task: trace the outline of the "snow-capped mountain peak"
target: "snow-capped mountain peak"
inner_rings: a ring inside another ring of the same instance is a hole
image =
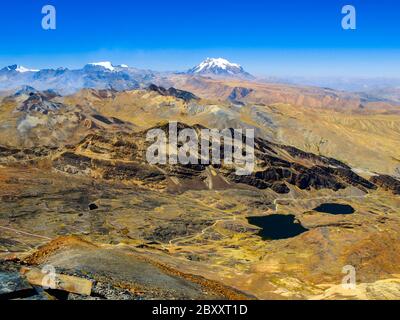
[[[29,69],[23,66],[18,66],[15,70],[18,72],[22,73],[29,72],[39,72],[39,70],[35,69]]]
[[[231,68],[241,68],[240,64],[231,63],[227,60],[222,58],[208,58],[196,67],[196,72],[201,72],[202,70],[206,70],[208,69],[217,67],[225,70]]]
[[[87,64],[90,66],[95,66],[102,67],[108,70],[112,71],[116,70],[115,69],[111,62],[107,61],[104,61],[100,62],[96,62]]]
[[[20,65],[13,65],[6,67],[6,70],[11,71],[15,71],[20,73],[33,72],[39,72],[39,70],[35,69],[30,69]]]
[[[189,74],[212,75],[225,76],[233,77],[231,76],[243,77],[247,78],[252,76],[245,71],[240,65],[236,63],[232,63],[224,58],[208,58],[195,67],[189,70],[188,73]]]

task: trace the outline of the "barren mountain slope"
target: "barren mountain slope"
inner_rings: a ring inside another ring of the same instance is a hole
[[[110,90],[84,90],[73,96],[60,97],[50,92],[32,92],[3,99],[1,104],[0,189],[0,256],[12,261],[0,263],[18,269],[23,261],[31,267],[53,262],[59,272],[80,274],[96,282],[94,294],[107,297],[98,282],[111,286],[108,292],[123,292],[129,298],[199,298],[214,297],[301,298],[399,298],[399,207],[400,181],[394,176],[382,175],[385,162],[391,155],[398,129],[395,114],[341,112],[321,109],[304,109],[285,104],[267,105],[242,104],[199,99],[186,93],[152,87],[153,89],[118,92]],[[212,127],[253,127],[257,129],[255,144],[256,165],[253,174],[238,177],[231,164],[211,165],[150,165],[144,157],[150,142],[146,141],[147,130],[154,126],[168,132],[168,120],[179,120],[178,129],[193,128],[198,133],[208,124]],[[351,294],[341,291],[342,270],[347,264],[356,267],[359,290]],[[388,142],[381,143],[382,158],[374,159],[368,153],[381,138]],[[132,270],[132,266],[154,270],[154,276],[144,279]],[[351,155],[351,145],[360,152],[344,163],[341,157],[327,157],[321,154]],[[352,164],[362,160],[359,167],[371,165],[378,174],[354,169]],[[70,238],[56,238],[75,234],[90,243],[89,248],[79,240],[70,242]],[[306,148],[295,148],[281,141],[290,140]],[[317,144],[319,136],[327,136],[328,143]],[[166,289],[163,280],[174,285]],[[334,208],[323,211],[320,207]]]
[[[368,171],[377,171],[399,175],[400,155],[398,149],[393,147],[400,141],[400,107],[394,103],[373,100],[367,101],[360,95],[331,90],[312,87],[303,87],[278,84],[267,84],[245,81],[222,80],[200,77],[175,76],[163,81],[182,89],[192,91],[198,96],[210,99],[219,100],[222,106],[228,100],[235,104],[240,106],[240,111],[234,117],[244,123],[259,129],[259,134],[281,143],[293,145],[307,151],[318,153],[337,158],[347,162],[353,166]]]

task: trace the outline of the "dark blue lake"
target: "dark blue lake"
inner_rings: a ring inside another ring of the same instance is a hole
[[[349,205],[333,203],[324,203],[326,204],[322,204],[313,210],[318,212],[327,213],[335,215],[343,215],[352,214],[355,212],[354,208]]]
[[[262,237],[263,240],[275,240],[286,239],[294,237],[299,235],[309,230],[305,228],[300,224],[295,222],[295,215],[284,215],[276,214],[272,215],[260,217],[249,217],[247,218],[250,224],[257,226],[262,228],[258,234]]]

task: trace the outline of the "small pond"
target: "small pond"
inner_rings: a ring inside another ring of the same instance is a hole
[[[356,211],[355,210],[352,206],[343,204],[331,203],[325,203],[312,210],[323,213],[327,213],[335,215],[343,215],[352,214]]]
[[[300,224],[295,222],[295,215],[285,215],[275,214],[273,215],[266,216],[260,217],[249,217],[247,218],[250,224],[257,226],[262,228],[258,234],[262,237],[263,240],[275,240],[286,239],[294,237],[299,235],[309,230],[305,228]]]

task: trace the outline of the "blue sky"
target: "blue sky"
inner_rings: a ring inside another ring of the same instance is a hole
[[[223,57],[241,64],[249,71],[257,75],[338,76],[373,76],[394,77],[400,74],[400,1],[392,0],[279,0],[235,0],[179,0],[159,1],[115,0],[111,1],[91,0],[9,0],[1,2],[0,19],[0,66],[16,63],[35,68],[65,66],[76,69],[88,62],[109,60],[116,64],[123,63],[138,67],[159,70],[186,70],[207,57]],[[53,4],[57,10],[57,30],[46,31],[41,28],[41,7],[47,4]],[[342,30],[341,25],[341,8],[347,4],[355,5],[357,12],[357,30]]]

